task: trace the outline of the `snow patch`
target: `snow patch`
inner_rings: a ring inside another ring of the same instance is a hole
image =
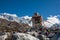
[[[3,13],[3,15],[7,15],[15,17],[17,17],[17,15],[15,14]]]

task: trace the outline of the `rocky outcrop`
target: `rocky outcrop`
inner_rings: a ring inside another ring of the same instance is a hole
[[[13,33],[12,40],[39,40],[39,39],[28,34],[22,33],[15,33],[14,35]]]

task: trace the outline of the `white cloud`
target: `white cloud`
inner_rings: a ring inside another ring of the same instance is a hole
[[[53,16],[47,17],[47,19],[48,20],[44,21],[44,26],[46,27],[50,27],[54,25],[55,24],[59,24],[60,23],[60,19],[58,18],[58,14],[57,16]]]

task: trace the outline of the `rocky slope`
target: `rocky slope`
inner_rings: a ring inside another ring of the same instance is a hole
[[[29,30],[30,26],[28,24],[18,23],[14,21],[9,21],[5,19],[0,18],[0,31],[4,31],[9,32],[13,31],[26,32],[28,28]]]

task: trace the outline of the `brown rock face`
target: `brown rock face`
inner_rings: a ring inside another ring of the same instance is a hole
[[[5,19],[1,19],[0,17],[0,31],[11,32],[16,32],[14,31],[19,32],[27,32],[25,31],[29,29],[27,28],[30,28],[30,26],[26,24],[18,23],[14,21],[12,22]]]

